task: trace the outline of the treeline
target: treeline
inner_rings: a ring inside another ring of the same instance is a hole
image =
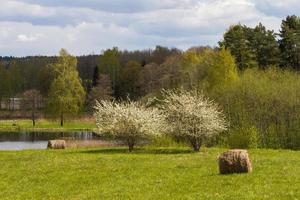
[[[92,114],[95,100],[108,99],[122,100],[127,99],[145,101],[150,97],[160,97],[160,90],[167,89],[184,88],[188,90],[194,89],[203,91],[207,96],[217,101],[226,114],[226,118],[230,121],[230,128],[227,135],[223,137],[223,142],[234,147],[252,147],[292,148],[296,149],[300,147],[300,128],[298,124],[300,115],[300,77],[299,73],[300,67],[300,18],[296,16],[288,16],[282,23],[280,32],[276,33],[259,24],[253,28],[238,24],[230,27],[224,34],[223,40],[219,42],[219,47],[214,48],[208,47],[195,47],[185,51],[158,46],[155,50],[131,51],[121,51],[116,48],[109,49],[98,55],[77,57],[77,70],[86,94],[84,105],[81,111]],[[44,98],[48,98],[51,86],[55,77],[51,63],[57,63],[60,57],[28,57],[30,58],[7,59],[0,65],[0,98],[20,96],[28,89],[38,89]]]
[[[49,78],[49,64],[56,62],[59,57],[37,56],[20,58],[10,57],[0,57],[0,99],[3,98],[15,97],[19,96],[24,92],[31,89],[37,89],[41,91],[44,96],[46,96],[50,85],[51,76]],[[158,45],[154,50],[128,51],[120,51],[116,48],[104,52],[103,55],[97,55],[77,56],[77,67],[80,76],[86,89],[88,90],[92,87],[92,82],[98,70],[103,71],[110,65],[109,61],[104,61],[110,58],[109,52],[116,52],[119,67],[125,67],[129,61],[136,61],[141,67],[149,63],[155,63],[160,64],[171,54],[180,50],[175,49],[169,49]],[[102,64],[101,62],[107,62]]]

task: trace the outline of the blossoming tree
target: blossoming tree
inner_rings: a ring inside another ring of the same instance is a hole
[[[132,151],[135,144],[141,139],[147,136],[151,135],[155,135],[163,133],[166,129],[167,125],[165,122],[165,116],[158,109],[154,108],[147,108],[143,105],[137,102],[127,101],[119,103],[111,101],[101,101],[96,103],[95,107],[96,111],[95,113],[96,123],[100,134],[110,134],[117,138],[123,139],[127,144],[130,152]]]
[[[186,91],[182,89],[177,91],[163,91],[163,95],[164,97],[160,106],[165,112],[167,121],[169,123],[169,127],[171,127],[171,132],[173,136],[177,136],[188,140],[195,151],[199,151],[202,143],[207,138],[215,136],[219,133],[227,129],[227,124],[224,116],[222,112],[215,103],[207,98],[205,98],[203,94],[197,91]]]

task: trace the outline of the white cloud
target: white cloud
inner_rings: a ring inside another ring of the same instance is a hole
[[[39,37],[40,39],[41,35],[37,34],[33,35],[29,35],[29,36],[25,34],[20,34],[17,36],[17,40],[21,42],[32,42],[38,40]]]
[[[261,22],[270,29],[278,30],[282,19],[271,12],[264,12],[265,8],[273,8],[275,13],[279,7],[284,7],[284,10],[294,10],[290,6],[296,6],[296,0],[287,0],[287,3],[282,5],[282,1],[276,0],[238,0],[142,0],[117,0],[113,1],[101,0],[96,1],[74,0],[71,6],[69,0],[54,1],[50,0],[8,0],[1,3],[0,12],[0,55],[15,55],[22,56],[26,55],[43,54],[52,55],[57,53],[59,49],[63,47],[75,54],[87,54],[93,52],[99,53],[102,49],[117,46],[121,48],[136,49],[153,47],[158,44],[173,47],[186,48],[197,45],[216,45],[221,38],[223,33],[230,25],[238,23],[254,26]]]

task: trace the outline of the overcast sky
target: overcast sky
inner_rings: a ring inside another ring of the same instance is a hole
[[[152,48],[157,45],[186,49],[191,46],[204,45],[216,45],[224,32],[230,25],[238,23],[254,26],[261,22],[270,29],[279,31],[281,20],[288,15],[300,13],[300,5],[299,0],[0,0],[0,56],[56,55],[60,48],[66,48],[70,53],[78,55],[95,53],[99,54],[104,49],[117,46],[121,49],[139,49]]]

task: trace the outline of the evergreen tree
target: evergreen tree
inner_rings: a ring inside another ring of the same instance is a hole
[[[97,86],[99,79],[99,68],[100,67],[96,66],[95,65],[93,73],[92,86],[93,87]]]
[[[287,66],[289,66],[295,69],[300,69],[300,18],[294,15],[293,16],[289,16],[284,20],[282,22],[280,34],[279,34],[281,38],[279,41],[280,48],[282,55],[283,62],[282,65]]]
[[[255,50],[251,48],[249,39],[247,36],[247,27],[237,24],[239,25],[231,26],[229,29],[224,35],[224,40],[221,42],[219,42],[220,47],[225,47],[225,48],[230,50],[231,53],[235,58],[239,69],[243,69],[256,66],[257,65],[256,56]]]
[[[250,29],[250,34],[249,39],[251,46],[251,48],[255,51],[256,55],[257,62],[260,68],[265,68],[268,66],[274,65],[278,65],[280,62],[280,52],[277,40],[274,31],[267,30],[266,27],[259,23],[254,29]]]

